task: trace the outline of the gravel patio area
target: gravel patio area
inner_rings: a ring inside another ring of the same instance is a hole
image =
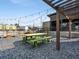
[[[16,39],[8,40],[3,40],[5,41],[1,40],[0,41],[0,45],[1,45],[2,41],[4,45],[3,44],[4,48],[3,46],[4,49],[0,49],[0,55],[0,59],[79,59],[79,41],[67,42],[61,42],[61,47],[60,51],[57,51],[55,48],[55,42],[50,43],[48,44],[44,44],[38,47],[34,48],[33,49],[30,45],[26,44],[23,44],[22,41],[15,38]],[[6,48],[7,47],[9,47],[7,46],[12,46],[14,47]],[[5,48],[5,44],[6,46]],[[0,47],[1,48],[3,47]]]

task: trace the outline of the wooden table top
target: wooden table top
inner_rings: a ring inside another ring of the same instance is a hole
[[[48,33],[35,33],[31,34],[22,34],[22,36],[37,36],[46,35]]]

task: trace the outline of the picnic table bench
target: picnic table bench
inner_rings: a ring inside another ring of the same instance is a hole
[[[47,43],[51,40],[48,40],[52,37],[48,36],[45,36],[48,34],[46,33],[36,33],[32,34],[24,34],[23,37],[23,42],[26,42],[30,44],[35,47],[42,43]]]

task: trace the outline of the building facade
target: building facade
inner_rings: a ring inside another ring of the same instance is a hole
[[[50,31],[50,21],[45,21],[47,22],[43,22],[43,30],[46,31]]]

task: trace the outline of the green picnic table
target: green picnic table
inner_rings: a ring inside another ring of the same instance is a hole
[[[23,36],[23,41],[28,43],[35,47],[42,43],[46,43],[50,41],[48,40],[52,37],[48,36],[45,36],[48,34],[46,33],[35,33],[31,34],[25,34],[21,35]]]

